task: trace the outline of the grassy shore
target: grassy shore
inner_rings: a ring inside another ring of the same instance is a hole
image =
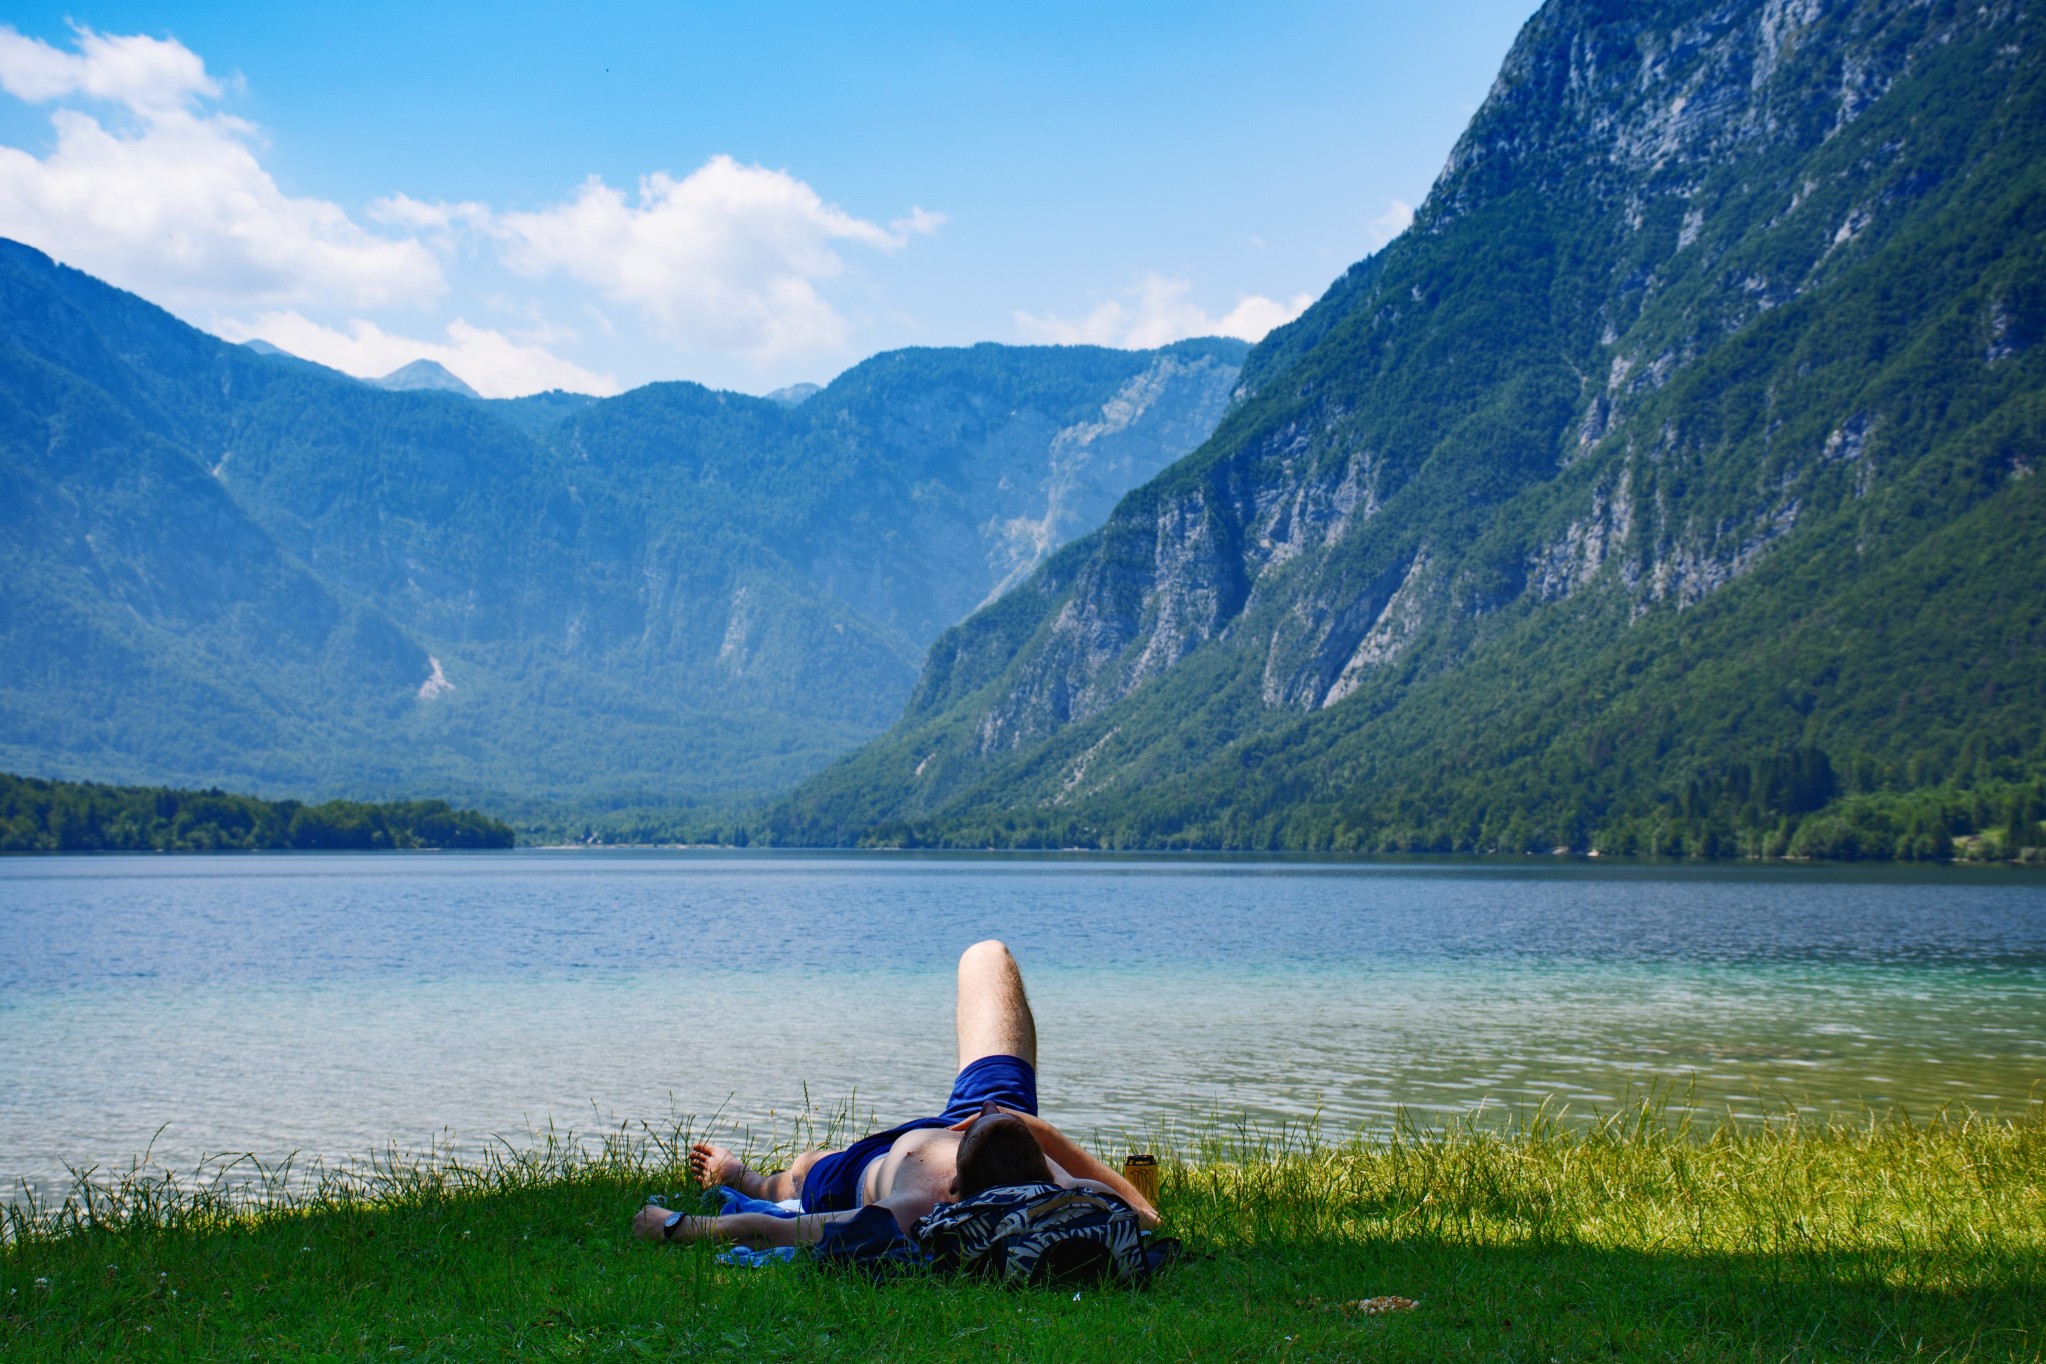
[[[1675,1129],[1649,1104],[1591,1125],[1537,1118],[1503,1131],[1468,1122],[1426,1131],[1403,1125],[1337,1142],[1286,1131],[1215,1134],[1190,1142],[1164,1169],[1161,1204],[1194,1255],[1145,1291],[1013,1291],[926,1277],[879,1284],[796,1265],[744,1270],[717,1265],[708,1250],[633,1242],[626,1228],[644,1193],[678,1187],[681,1132],[612,1139],[596,1152],[562,1141],[468,1163],[387,1161],[295,1188],[275,1176],[231,1196],[182,1193],[134,1176],[101,1186],[66,1209],[15,1215],[0,1260],[0,1359],[895,1359],[1012,1357],[1026,1359],[2046,1359],[2046,1124],[2036,1106],[2025,1118]],[[1386,1294],[1418,1300],[1415,1309],[1369,1316],[1349,1305]]]

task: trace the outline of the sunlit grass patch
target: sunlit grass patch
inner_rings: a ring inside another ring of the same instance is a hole
[[[0,1262],[0,1353],[7,1357],[748,1358],[1268,1358],[2039,1358],[2046,1341],[2046,1127],[2039,1115],[1826,1124],[1806,1118],[1700,1129],[1648,1103],[1588,1123],[1541,1111],[1514,1122],[1396,1123],[1335,1138],[1304,1128],[1208,1127],[1166,1152],[1160,1202],[1192,1254],[1146,1292],[1013,1291],[924,1277],[878,1284],[801,1265],[752,1271],[718,1265],[708,1250],[632,1242],[626,1225],[644,1194],[681,1188],[689,1124],[576,1137],[551,1133],[471,1159],[386,1157],[346,1171],[260,1172],[210,1188],[142,1176],[104,1181],[60,1208],[16,1211]],[[793,1127],[750,1152],[770,1162],[813,1134]],[[1417,1302],[1412,1310],[1365,1312],[1359,1302],[1396,1296]]]

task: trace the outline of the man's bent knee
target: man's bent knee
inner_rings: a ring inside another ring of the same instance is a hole
[[[1013,963],[1013,957],[1005,943],[999,940],[990,939],[978,942],[968,947],[962,955],[960,963],[963,969],[970,964],[982,964],[993,965],[1005,962]]]

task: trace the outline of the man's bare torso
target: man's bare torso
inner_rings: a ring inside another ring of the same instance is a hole
[[[950,1199],[957,1168],[957,1153],[963,1134],[949,1129],[926,1128],[910,1130],[896,1139],[885,1155],[869,1164],[862,1175],[860,1199],[862,1206],[910,1194],[933,1204]]]

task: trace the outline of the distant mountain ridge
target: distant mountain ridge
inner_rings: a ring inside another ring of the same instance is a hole
[[[601,400],[563,393],[500,401],[464,399],[416,365],[429,390],[392,391],[197,332],[148,304],[12,243],[0,243],[0,562],[11,583],[0,604],[0,768],[71,778],[208,785],[318,797],[430,793],[503,810],[550,802],[578,809],[725,799],[776,789],[883,726],[898,712],[929,639],[1109,509],[1119,494],[1199,443],[1226,406],[1245,347],[1233,341],[1191,342],[1153,352],[1003,347],[892,352],[855,367],[800,406],[668,383]]]
[[[898,726],[807,784],[764,824],[781,841],[1476,851],[1729,851],[1932,855],[1993,825],[2026,847],[2046,745],[2046,347],[2046,69],[2036,4],[1550,1],[1530,20],[1410,229],[1247,357],[1235,406],[1203,448],[1124,498],[1101,530],[1064,548],[1006,596],[938,639]]]

